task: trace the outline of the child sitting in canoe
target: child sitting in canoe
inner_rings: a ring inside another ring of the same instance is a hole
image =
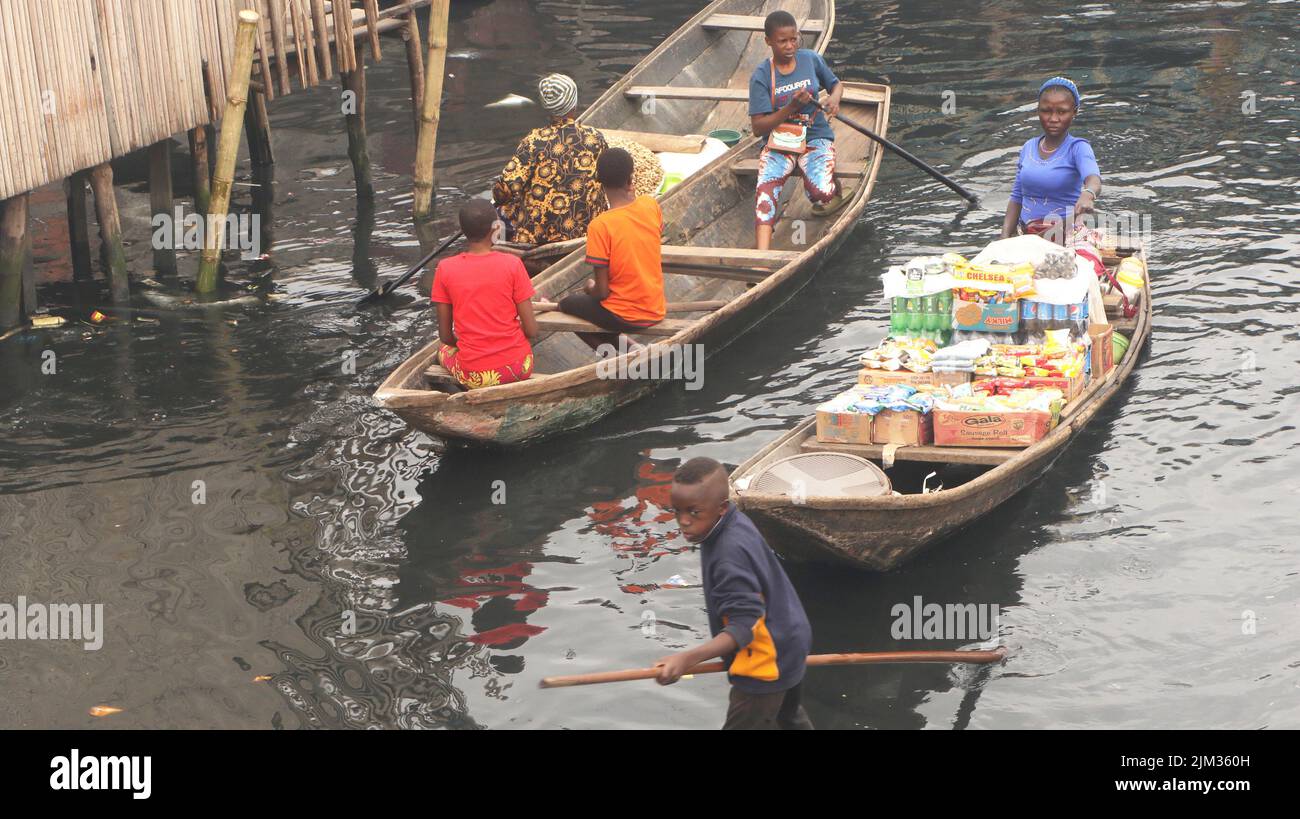
[[[1102,184],[1099,167],[1090,143],[1086,140],[1070,135],[1069,130],[1079,110],[1080,95],[1076,84],[1064,77],[1053,77],[1042,84],[1038,97],[1038,114],[1043,135],[1032,138],[1023,145],[1017,161],[1017,170],[1002,229],[1002,239],[1021,233],[1036,233],[1063,245],[1087,215],[1092,213],[1100,195]]]
[[[538,332],[531,301],[534,291],[521,259],[492,249],[492,236],[497,218],[496,210],[484,199],[473,199],[459,210],[459,222],[467,241],[467,251],[441,261],[436,268],[431,299],[436,306],[440,340],[439,360],[463,387],[475,389],[525,380],[532,374],[533,360],[530,342]]]
[[[761,250],[769,249],[773,229],[777,221],[781,192],[797,165],[803,172],[805,193],[813,204],[813,214],[820,216],[828,215],[840,209],[848,200],[835,176],[834,133],[826,116],[838,113],[843,87],[822,57],[812,50],[799,48],[801,35],[795,18],[788,12],[776,11],[766,17],[764,32],[772,55],[757,67],[751,77],[749,89],[749,112],[753,134],[769,139],[761,154],[756,196],[756,247]],[[830,91],[822,113],[815,104],[821,90]]]
[[[586,283],[582,292],[568,295],[559,301],[558,310],[587,321],[612,332],[577,334],[595,350],[604,344],[617,345],[619,333],[632,333],[663,320],[666,312],[661,255],[662,216],[657,199],[648,195],[636,196],[633,180],[634,164],[630,153],[618,148],[606,149],[597,162],[597,175],[609,204],[609,209],[592,220],[588,229],[586,262],[592,267],[593,275]]]
[[[694,665],[722,656],[727,664],[731,691],[724,729],[812,729],[812,725],[801,704],[801,686],[811,645],[811,628],[801,603],[779,560],[748,517],[729,501],[726,469],[714,459],[699,457],[688,460],[675,473],[671,490],[671,502],[678,525],[685,539],[700,546],[703,591],[712,639],[692,649],[669,656],[658,663],[660,685],[673,684]]]

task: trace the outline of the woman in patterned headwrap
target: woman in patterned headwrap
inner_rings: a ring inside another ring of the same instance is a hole
[[[576,123],[577,85],[569,76],[551,73],[539,82],[540,102],[551,118],[550,124],[532,131],[523,139],[493,189],[493,201],[511,234],[506,238],[517,243],[538,245],[584,237],[590,220],[606,208],[600,184],[595,179],[596,161],[606,147],[606,140],[596,128]]]
[[[1079,110],[1080,96],[1077,86],[1069,79],[1057,76],[1043,83],[1038,94],[1038,113],[1043,135],[1029,139],[1021,149],[1017,164],[1017,172],[1005,215],[1002,236],[1006,238],[1021,233],[1036,233],[1063,244],[1087,215],[1092,214],[1101,192],[1102,184],[1099,167],[1090,143],[1086,140],[1070,135],[1069,130]]]

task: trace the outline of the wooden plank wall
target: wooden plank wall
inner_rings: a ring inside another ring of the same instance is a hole
[[[231,62],[238,10],[251,7],[263,16],[254,79],[266,86],[268,99],[331,80],[315,57],[331,45],[360,63],[366,51],[352,47],[356,36],[374,37],[407,12],[427,6],[431,0],[410,0],[379,12],[375,0],[135,0],[0,0],[5,7],[0,17],[0,201],[210,122],[222,109]],[[339,44],[334,37],[334,8],[351,10],[347,38]],[[327,22],[323,33],[314,25],[319,13]],[[205,95],[205,61],[212,98]],[[342,70],[336,58],[332,73]]]

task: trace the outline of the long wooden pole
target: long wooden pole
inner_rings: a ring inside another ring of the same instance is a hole
[[[113,171],[107,162],[91,169],[89,173],[90,184],[94,195],[97,218],[99,222],[102,247],[113,302],[122,303],[129,301],[129,288],[120,219],[113,183]]]
[[[235,52],[228,83],[226,109],[221,124],[217,150],[216,169],[212,179],[211,202],[204,233],[204,248],[201,259],[196,287],[198,293],[211,293],[216,289],[235,167],[248,99],[248,87],[251,71],[259,15],[250,9],[239,12]]]
[[[405,44],[411,90],[413,122],[417,136],[420,130],[420,118],[424,93],[424,60],[422,42],[417,13],[413,10],[406,15],[402,36]]]
[[[150,146],[149,184],[151,213],[155,221],[161,215],[165,225],[170,225],[165,243],[156,241],[158,231],[154,231],[153,263],[155,271],[161,276],[174,276],[177,271],[175,240],[177,233],[173,211],[173,191],[171,161],[171,141],[169,137]]]
[[[1006,657],[1006,649],[1000,647],[989,651],[909,651],[810,655],[807,659],[807,666],[909,663],[950,663],[989,664],[1001,662]],[[644,668],[576,675],[543,678],[540,683],[541,688],[552,688],[637,680],[652,679],[658,676],[658,668]],[[723,662],[711,662],[697,665],[685,672],[690,675],[722,672],[728,670]]]
[[[91,275],[91,262],[86,195],[86,176],[84,172],[77,172],[68,177],[65,183],[67,206],[67,220],[74,280],[90,279]]]
[[[434,0],[430,8],[429,45],[414,172],[414,214],[416,223],[431,220],[433,213],[433,192],[437,134],[440,118],[440,108],[445,70],[445,63],[448,40],[447,35],[450,0]]]
[[[353,70],[342,73],[341,78],[343,89],[353,95],[346,110],[345,119],[349,147],[348,151],[354,171],[354,178],[357,197],[364,199],[373,199],[374,190],[367,144],[366,109],[366,67],[363,60]]]
[[[18,326],[22,321],[23,284],[22,279],[26,253],[26,234],[28,218],[28,194],[24,193],[0,203],[0,331]]]
[[[205,126],[197,126],[188,132],[191,155],[191,162],[193,182],[194,208],[199,214],[206,215],[210,205],[210,180],[209,149],[207,135],[207,130]]]

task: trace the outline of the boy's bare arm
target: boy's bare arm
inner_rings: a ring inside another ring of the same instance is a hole
[[[730,633],[724,631],[709,641],[695,648],[669,656],[658,662],[655,667],[659,669],[659,674],[656,679],[659,684],[666,685],[674,683],[692,667],[706,661],[734,653],[738,650],[739,646]]]
[[[453,313],[451,304],[441,303],[436,303],[437,314],[439,330],[439,338],[441,342],[452,347],[457,347],[457,340],[454,333],[453,322]]]

